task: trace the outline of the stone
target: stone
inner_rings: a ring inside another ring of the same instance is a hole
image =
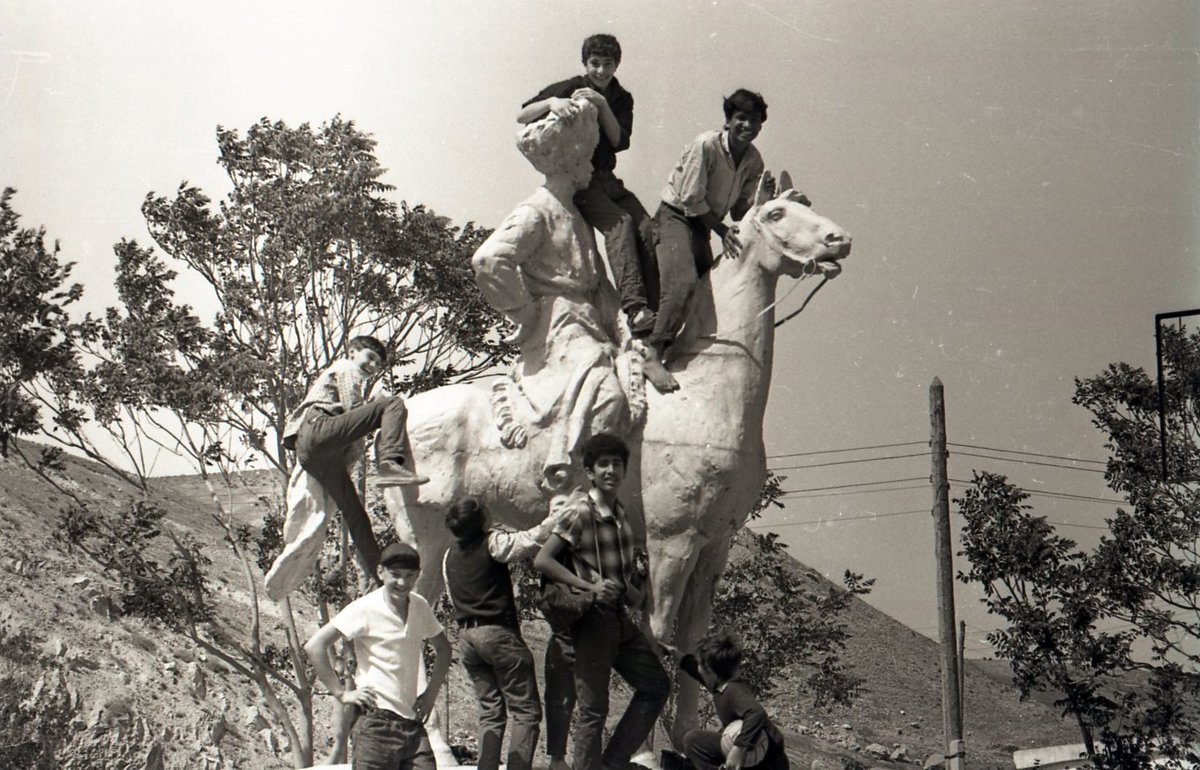
[[[204,670],[199,663],[191,663],[188,668],[188,677],[193,695],[198,699],[203,700],[207,694],[207,677]]]
[[[871,743],[862,748],[862,752],[878,758],[887,759],[892,751],[879,743]]]
[[[257,732],[269,727],[269,722],[265,719],[260,710],[257,706],[249,706],[243,710],[240,723],[252,731]]]
[[[893,761],[904,762],[910,761],[911,757],[912,747],[905,744],[899,744],[888,756],[889,759]]]

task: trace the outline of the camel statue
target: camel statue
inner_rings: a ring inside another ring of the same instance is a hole
[[[776,287],[780,277],[837,276],[852,240],[842,228],[811,210],[802,194],[787,188],[774,195],[765,182],[739,226],[743,249],[739,259],[721,258],[700,284],[685,329],[674,345],[669,367],[681,389],[664,395],[647,388],[644,420],[627,436],[632,452],[623,497],[634,526],[643,528],[650,555],[650,623],[654,636],[690,649],[708,628],[716,583],[726,564],[734,533],[743,525],[761,491],[767,470],[762,428],[774,356]],[[551,450],[551,431],[528,422],[524,448],[508,447],[493,408],[493,380],[433,389],[409,399],[408,429],[416,467],[434,480],[423,488],[395,487],[384,489],[385,502],[401,537],[418,543],[426,563],[437,564],[448,541],[443,515],[451,500],[467,494],[484,501],[495,521],[519,528],[530,528],[547,515],[548,495],[543,486],[543,460]],[[686,676],[682,680],[673,740],[696,724],[697,690]],[[434,598],[442,591],[440,570],[424,570],[418,592]]]

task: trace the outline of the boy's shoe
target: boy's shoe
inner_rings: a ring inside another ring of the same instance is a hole
[[[638,333],[652,331],[656,322],[656,313],[645,307],[641,308],[629,318],[631,332]]]
[[[378,463],[375,483],[380,486],[414,486],[428,483],[430,479],[404,467],[395,461],[387,460]]]

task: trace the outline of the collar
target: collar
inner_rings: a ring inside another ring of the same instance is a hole
[[[619,527],[623,520],[623,505],[619,499],[615,501],[610,514],[607,508],[598,497],[594,487],[589,490],[587,497],[590,505],[598,518],[607,521],[614,521]]]

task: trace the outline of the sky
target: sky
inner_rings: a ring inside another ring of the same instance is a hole
[[[850,230],[856,244],[841,276],[780,331],[766,427],[769,464],[786,476],[787,508],[768,512],[759,523],[778,532],[798,559],[836,580],[847,567],[879,580],[868,601],[924,634],[937,634],[929,455],[929,387],[935,376],[944,383],[951,479],[969,480],[973,469],[999,471],[1035,493],[1030,503],[1083,545],[1093,544],[1114,505],[1095,461],[1104,460],[1103,437],[1071,399],[1075,382],[1118,360],[1154,369],[1154,314],[1200,307],[1197,198],[1200,145],[1200,5],[1191,2],[888,0],[709,2],[440,0],[436,2],[161,2],[8,0],[0,6],[0,184],[19,189],[14,204],[26,226],[44,226],[75,266],[91,310],[114,302],[112,245],[123,237],[150,243],[139,209],[146,193],[168,194],[186,179],[218,197],[229,189],[216,164],[216,126],[245,129],[261,118],[317,125],[339,114],[373,135],[395,199],[424,204],[455,221],[493,226],[541,180],[514,148],[516,109],[545,84],[580,72],[579,43],[594,31],[616,34],[624,50],[618,78],[636,99],[632,147],[620,156],[617,172],[651,210],[683,144],[722,122],[721,97],[743,86],[763,93],[770,113],[757,144],[771,171],[788,170],[818,211]],[[985,631],[995,627],[970,587],[957,587],[957,606],[968,627],[967,654],[986,654]],[[798,307],[809,288],[803,284],[780,303],[781,316]]]

